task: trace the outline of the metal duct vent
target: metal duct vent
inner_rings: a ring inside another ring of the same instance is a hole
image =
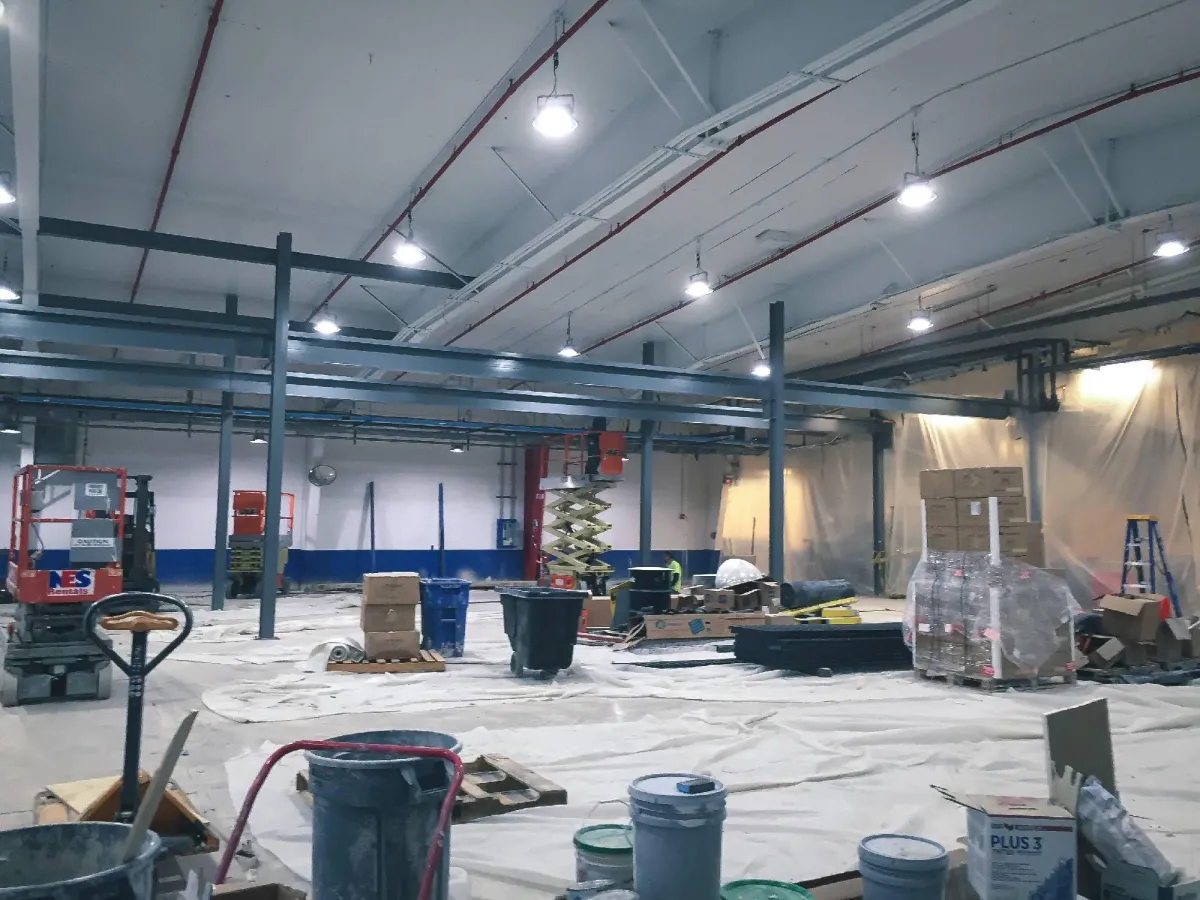
[[[337,475],[336,471],[331,465],[321,463],[315,466],[308,472],[308,481],[313,485],[319,487],[327,486],[333,483],[336,479]]]

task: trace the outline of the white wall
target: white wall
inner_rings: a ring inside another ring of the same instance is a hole
[[[0,534],[0,544],[7,548],[10,536],[12,492],[12,477],[20,466],[20,435],[0,434],[0,485]]]
[[[495,545],[495,520],[499,515],[499,448],[473,447],[465,454],[452,454],[444,445],[288,438],[285,444],[284,490],[296,493],[296,547],[321,550],[369,548],[366,483],[375,480],[377,545],[381,549],[427,549],[437,542],[437,484],[444,483],[447,549],[487,549]],[[215,517],[218,437],[214,434],[91,428],[86,435],[85,465],[124,467],[131,474],[152,474],[158,510],[158,545],[163,549],[212,548]],[[719,457],[659,453],[655,455],[653,540],[657,548],[699,549],[713,546],[724,461]],[[635,549],[638,544],[639,456],[626,465],[626,478],[604,495],[614,505],[606,517],[614,526],[606,538],[617,549]],[[266,446],[250,444],[249,434],[234,435],[232,489],[262,490],[265,484]],[[338,471],[337,481],[320,489],[308,486],[306,472],[313,462],[326,462]],[[522,452],[517,452],[516,518],[522,519]],[[0,442],[0,467],[7,465],[6,445]]]

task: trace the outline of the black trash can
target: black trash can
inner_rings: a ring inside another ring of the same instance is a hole
[[[544,677],[551,677],[571,665],[583,602],[590,592],[550,588],[506,589],[500,592],[505,631],[513,651],[509,671],[522,678],[527,672],[540,671]]]

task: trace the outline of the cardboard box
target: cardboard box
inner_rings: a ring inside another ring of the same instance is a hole
[[[416,606],[407,604],[386,604],[368,605],[364,603],[360,611],[360,624],[363,632],[406,631],[416,630]]]
[[[1108,864],[1101,874],[1101,900],[1200,900],[1200,879],[1183,879],[1180,883],[1167,887],[1159,887],[1157,874],[1151,869],[1129,864],[1118,859]]]
[[[937,551],[954,551],[960,549],[958,529],[953,527],[928,527],[926,531],[926,545],[928,550]]]
[[[1097,668],[1104,669],[1110,668],[1122,660],[1124,656],[1125,646],[1123,642],[1116,638],[1111,638],[1087,655],[1088,660],[1091,665]]]
[[[1145,642],[1125,642],[1124,662],[1127,667],[1147,666],[1154,654],[1155,647],[1153,643]]]
[[[1076,900],[1076,820],[1071,812],[1042,799],[978,795],[958,795],[942,790],[943,796],[967,808],[967,878],[982,900]]]
[[[766,624],[766,615],[759,613],[719,613],[710,615],[703,614],[652,615],[644,617],[646,636],[648,640],[703,638],[716,638],[731,637],[733,633],[731,629],[736,626],[753,626]]]
[[[702,605],[706,609],[736,610],[739,597],[732,589],[705,589],[702,599]]]
[[[997,468],[974,468],[954,470],[954,496],[959,498],[1023,496],[1023,470],[1019,467],[1001,467]]]
[[[612,603],[607,595],[587,597],[583,602],[580,629],[589,628],[606,628],[611,625],[613,616]],[[677,599],[672,597],[673,602]]]
[[[800,625],[800,617],[779,613],[775,614],[766,614],[766,624],[770,626],[779,626]]]
[[[760,599],[764,605],[768,605],[774,608],[778,608],[780,604],[780,585],[775,582],[763,580],[759,582],[759,589]]]
[[[919,482],[920,498],[927,499],[950,498],[954,497],[955,481],[954,474],[955,470],[949,469],[927,470],[919,472]]]
[[[989,527],[991,518],[989,497],[979,497],[977,498],[963,498],[956,500],[956,519],[958,527],[971,526],[980,526]],[[1024,496],[1016,497],[997,497],[998,524],[1002,525],[1027,523],[1026,501]]]
[[[406,631],[380,632],[364,632],[363,643],[365,654],[369,659],[388,659],[405,660],[417,658],[419,654],[421,637],[417,631]]]
[[[957,510],[958,501],[952,498],[924,499],[925,523],[927,529],[932,527],[949,528],[957,527],[958,523]]]
[[[973,525],[958,528],[958,549],[962,551],[986,553],[990,551],[990,529],[985,526]]]
[[[414,605],[420,603],[420,577],[415,573],[371,573],[363,576],[363,605]]]
[[[1030,566],[1041,567],[1044,563],[1044,541],[1040,523],[1026,523],[1022,524],[1002,524],[998,526],[1000,556],[1021,560]]]
[[[1191,635],[1187,620],[1182,618],[1170,618],[1160,622],[1159,627],[1155,640],[1155,658],[1162,662],[1173,662],[1189,657],[1191,648]]]
[[[1159,625],[1160,600],[1155,596],[1129,597],[1114,595],[1105,595],[1099,602],[1105,632],[1110,636],[1120,638],[1128,643],[1155,640]]]

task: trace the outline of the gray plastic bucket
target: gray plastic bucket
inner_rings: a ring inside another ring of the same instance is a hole
[[[160,838],[152,832],[147,832],[137,856],[128,863],[120,862],[119,855],[130,830],[129,825],[110,823],[66,823],[32,827],[0,832],[0,900],[150,900],[154,890],[154,864],[161,848]]]
[[[859,869],[863,883],[863,900],[939,900],[943,895],[948,866],[947,853],[943,846],[929,839],[909,835],[880,834],[865,837],[858,847]]]
[[[312,896],[330,900],[396,900],[416,897],[440,807],[451,784],[451,767],[441,759],[371,753],[312,751],[308,753],[310,790],[313,797]],[[457,752],[461,746],[455,737],[435,731],[398,731],[359,732],[330,740],[442,748]],[[430,900],[447,900],[449,881],[450,836],[448,827]]]
[[[638,895],[655,900],[720,900],[721,851],[726,792],[724,786],[716,780],[689,774],[670,773],[644,776],[635,779],[629,786],[630,812],[633,828],[635,885]],[[706,788],[694,793],[684,792],[685,784],[696,780],[711,782]]]

